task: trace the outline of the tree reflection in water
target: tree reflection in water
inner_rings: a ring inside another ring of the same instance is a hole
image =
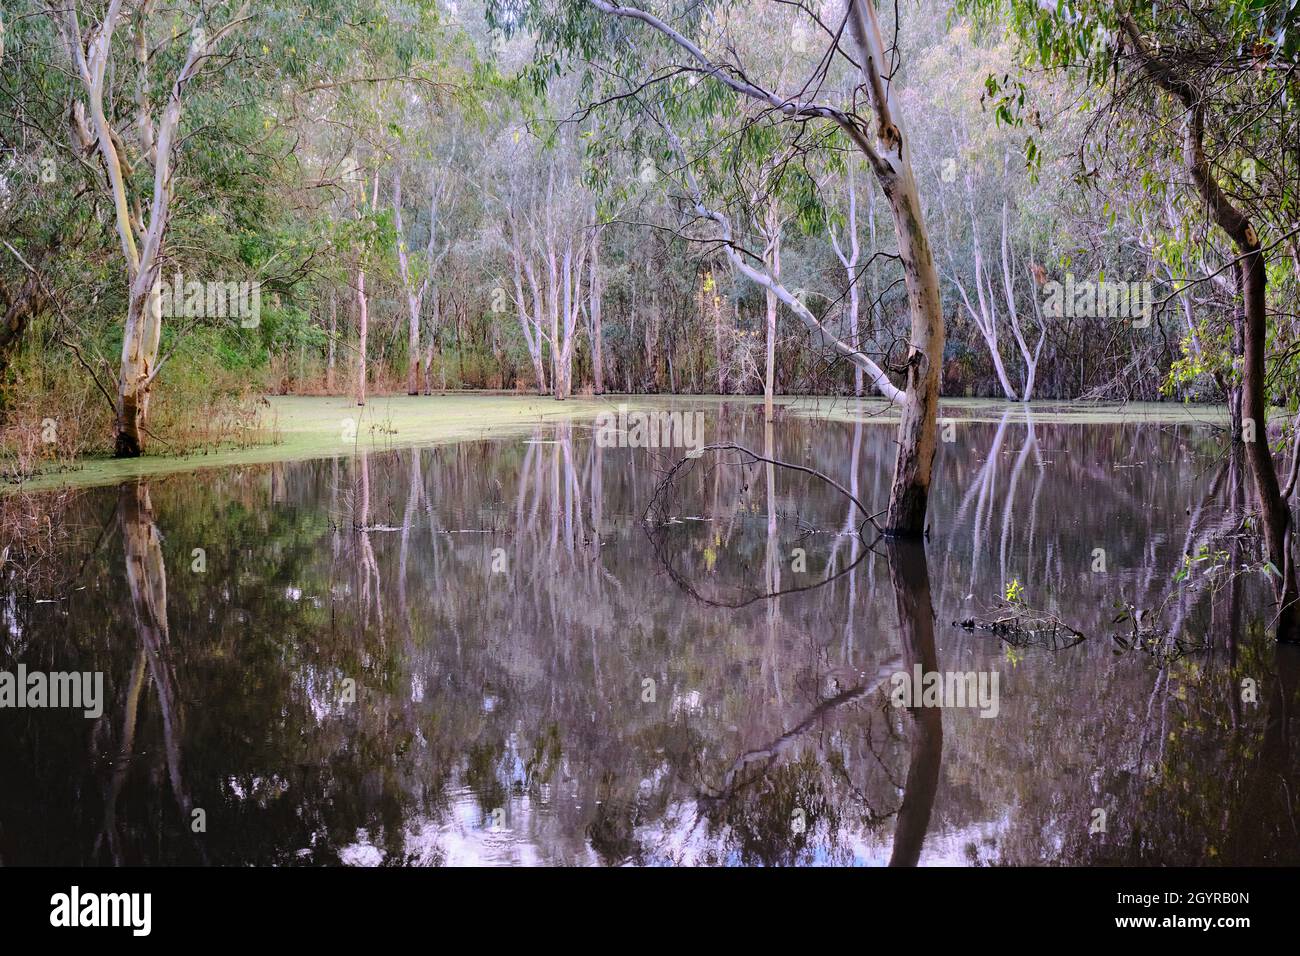
[[[7,711],[1,743],[0,858],[9,863],[1003,863],[1299,863],[1295,657],[1269,640],[1270,592],[1261,575],[1175,582],[1183,554],[1206,545],[1239,565],[1257,561],[1259,547],[1243,524],[1250,486],[1211,430],[1181,423],[1078,424],[1000,407],[940,449],[928,545],[861,541],[846,497],[809,476],[767,467],[694,468],[682,481],[675,520],[661,530],[675,573],[665,572],[639,518],[677,451],[599,448],[582,425],[539,426],[530,438],[204,473],[76,495],[60,514],[59,579],[5,567],[3,667],[103,670],[109,699],[98,723],[61,711]],[[869,506],[885,495],[893,444],[888,426],[781,419],[767,435],[760,409],[732,406],[711,419],[706,433],[832,474]],[[889,705],[886,679],[918,661],[927,669],[999,672],[1002,701],[995,720],[968,709],[902,711]],[[996,635],[948,626],[993,607],[1013,577],[1032,601],[1090,636],[1066,652],[1005,645]],[[1164,610],[1163,622],[1210,648],[1175,660],[1119,650],[1110,638],[1116,602]],[[1107,810],[1107,832],[1089,832],[1095,808]],[[1089,569],[1096,547],[1106,549],[1107,573]],[[191,831],[193,810],[206,811],[207,833]],[[191,571],[191,550],[202,547],[207,570]],[[691,582],[704,601],[685,596],[673,576]],[[1242,698],[1245,679],[1259,686],[1256,704]],[[766,590],[780,596],[722,608]]]

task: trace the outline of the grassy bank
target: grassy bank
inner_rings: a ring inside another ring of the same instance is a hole
[[[548,398],[508,395],[376,396],[361,408],[352,399],[337,397],[270,397],[260,413],[261,424],[272,441],[251,447],[222,449],[187,455],[148,454],[138,459],[84,458],[64,470],[43,472],[24,482],[8,486],[10,490],[33,491],[114,484],[137,477],[150,477],[204,469],[352,454],[358,451],[436,444],[525,433],[535,424],[571,420],[590,420],[610,403],[593,399],[572,399],[560,403]]]

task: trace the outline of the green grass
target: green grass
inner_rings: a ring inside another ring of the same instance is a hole
[[[609,400],[576,398],[558,402],[548,397],[504,395],[375,396],[362,408],[354,400],[338,397],[270,397],[261,424],[279,438],[273,443],[180,456],[164,454],[162,447],[137,459],[86,458],[73,470],[41,474],[8,490],[32,491],[117,484],[126,480],[205,469],[354,454],[360,451],[438,444],[527,433],[536,424],[563,421],[592,421],[600,411],[614,407]],[[344,425],[350,419],[356,427]]]

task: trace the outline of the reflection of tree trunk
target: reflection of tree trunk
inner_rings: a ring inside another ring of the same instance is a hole
[[[855,624],[855,612],[857,604],[857,575],[849,575],[849,606],[846,624],[843,660],[846,665],[852,658],[854,646]],[[863,430],[863,424],[860,420],[854,422],[854,435],[850,463],[850,475],[849,490],[855,498],[860,498],[859,476]],[[856,524],[852,525],[847,517],[843,534],[850,535],[850,566],[856,565],[859,558],[862,541],[861,536],[856,533]],[[855,387],[859,386],[861,382],[855,382]]]
[[[139,651],[128,682],[123,709],[122,733],[113,762],[113,772],[105,793],[103,826],[94,846],[93,855],[97,858],[101,844],[107,840],[111,862],[115,866],[122,866],[125,862],[116,823],[116,811],[117,801],[125,781],[133,752],[141,692],[143,687],[147,658],[143,645]]]
[[[764,454],[769,460],[766,464],[766,543],[767,593],[774,596],[768,600],[766,610],[766,626],[774,695],[782,711],[784,704],[779,668],[779,599],[775,596],[781,589],[781,567],[782,555],[780,555],[777,516],[776,487],[774,457],[774,426],[770,417],[765,420],[765,431]]]
[[[148,484],[144,483],[122,485],[119,495],[119,518],[126,559],[126,576],[134,614],[136,630],[148,662],[149,672],[158,700],[169,779],[186,827],[190,825],[192,803],[184,784],[182,770],[181,736],[184,719],[180,707],[176,678],[171,658],[167,610],[167,582],[160,535],[154,520]]]
[[[1276,675],[1272,678],[1262,741],[1244,790],[1231,836],[1232,857],[1224,861],[1230,865],[1251,862],[1263,862],[1276,854],[1275,862],[1294,862],[1294,833],[1297,778],[1294,765],[1290,758],[1293,749],[1292,726],[1297,710],[1297,692],[1300,688],[1300,649],[1281,644],[1275,647]]]
[[[976,510],[972,525],[972,537],[970,589],[974,593],[978,574],[979,560],[984,551],[983,536],[986,517],[991,522],[996,471],[1000,462],[1000,453],[1012,410],[1008,407],[1003,413],[985,460],[975,481],[968,489],[959,507],[953,523],[955,528],[963,520],[974,497],[976,501]]]
[[[382,639],[383,610],[378,565],[369,534],[370,481],[368,461],[369,456],[363,453],[359,457],[357,471],[359,478],[359,488],[357,496],[358,511],[354,519],[354,528],[358,542],[359,559],[356,570],[363,576],[359,588],[364,612],[360,623],[364,627],[368,622],[373,580],[373,593],[380,633]]]
[[[1003,582],[1010,581],[1007,566],[1008,545],[1012,534],[1011,518],[1020,476],[1031,452],[1037,452],[1032,422],[1029,418],[1030,412],[1028,404],[1023,407],[1026,415],[1026,437],[1013,469],[1004,499],[1003,517],[1000,544],[999,565]]]
[[[411,628],[407,598],[406,583],[410,537],[419,502],[422,483],[420,459],[420,450],[413,447],[410,451],[410,461],[408,495],[403,518],[399,556],[398,587],[399,610],[404,622],[409,640]]]
[[[593,557],[599,562],[601,555],[601,537],[603,529],[603,501],[604,497],[603,478],[603,446],[593,440],[589,453],[591,461],[590,467],[590,498]]]
[[[913,866],[918,862],[937,790],[942,754],[942,721],[939,707],[911,707],[915,727],[903,802],[898,814],[890,866]],[[925,550],[921,543],[911,540],[889,540],[887,546],[904,662],[909,674],[918,663],[925,673],[937,671],[938,665],[934,639],[934,616]]]
[[[1241,628],[1241,612],[1242,576],[1234,573],[1231,583],[1231,611],[1228,635],[1231,665],[1235,666],[1238,647],[1238,639]],[[1232,458],[1232,506],[1239,527],[1244,517],[1245,504],[1243,472],[1239,451]],[[1242,544],[1240,536],[1233,534],[1230,541],[1229,551],[1234,568],[1240,567]]]

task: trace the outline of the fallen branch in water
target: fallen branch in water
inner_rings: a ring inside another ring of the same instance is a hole
[[[993,633],[1005,643],[1013,647],[1039,646],[1054,651],[1064,650],[1077,645],[1087,639],[1086,635],[1067,624],[1054,614],[1035,611],[1022,605],[1007,604],[1002,609],[1004,613],[993,620],[972,618],[951,622],[956,626],[969,631],[984,630]]]
[[[1018,603],[1008,603],[1000,607],[1001,614],[993,619],[969,618],[952,622],[953,626],[970,631],[986,631],[995,635],[1004,643],[1013,648],[1040,647],[1054,652],[1074,647],[1090,639],[1089,635],[1067,624],[1054,614],[1038,611]],[[1210,643],[1172,635],[1158,625],[1160,615],[1145,615],[1131,605],[1116,605],[1124,609],[1112,620],[1113,625],[1127,621],[1132,624],[1129,633],[1110,635],[1117,655],[1133,650],[1140,650],[1163,662],[1172,662],[1190,654],[1210,650]]]
[[[857,526],[858,537],[862,538],[862,529],[869,522],[883,535],[875,520],[884,510],[872,514],[857,497],[832,478],[810,467],[785,462],[762,455],[736,443],[717,443],[702,446],[676,462],[656,487],[642,515],[642,525],[661,564],[676,584],[686,593],[705,604],[732,609],[743,607],[758,601],[818,588],[850,572],[872,552],[873,545],[868,542],[859,556],[841,569],[814,583],[767,592],[761,591],[734,602],[716,600],[702,595],[674,564],[674,556],[665,545],[661,532],[664,528],[680,522],[665,505],[669,492],[682,470],[697,460],[706,452],[734,451],[748,457],[744,464],[764,463],[804,473],[823,480],[843,494],[865,518]]]
[[[701,457],[703,453],[711,451],[737,451],[747,456],[754,462],[760,462],[805,473],[825,481],[849,499],[865,517],[863,524],[870,522],[879,534],[884,532],[875,519],[886,512],[886,508],[872,514],[857,497],[832,478],[815,469],[805,466],[782,461],[761,455],[743,446],[733,443],[715,443],[702,446],[676,462],[657,487],[643,515],[643,520],[652,524],[650,513],[661,500],[663,493],[683,467]]]

